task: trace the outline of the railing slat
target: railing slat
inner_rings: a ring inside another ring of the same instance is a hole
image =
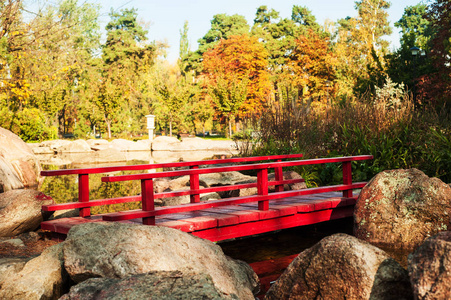
[[[348,185],[352,184],[352,168],[351,161],[345,161],[347,162],[343,162],[342,166],[343,178],[343,184]],[[353,192],[351,188],[350,190],[344,190],[343,193],[343,197],[352,197]]]
[[[226,172],[237,171],[255,170],[268,169],[278,167],[285,167],[320,164],[364,160],[372,159],[374,157],[370,155],[363,155],[361,156],[342,157],[332,158],[310,159],[304,160],[290,161],[276,162],[246,165],[242,165],[222,167],[218,167],[195,169],[189,170],[171,171],[156,173],[145,173],[129,175],[110,176],[102,177],[102,182],[115,182],[133,180],[168,177],[184,176],[192,174],[202,174]]]
[[[78,192],[79,196],[79,202],[84,203],[89,202],[89,174],[79,174],[78,178],[79,190]],[[79,216],[82,217],[86,217],[90,216],[90,208],[81,208],[79,211]]]
[[[190,190],[198,190],[199,188],[199,174],[190,174]],[[196,193],[197,194],[191,194],[190,197],[190,202],[192,203],[196,203],[200,202],[200,195]],[[200,167],[196,166],[192,166],[191,169],[197,169]]]
[[[153,181],[152,179],[148,179],[146,180],[141,180],[142,200],[142,210],[145,211],[152,211],[155,209],[154,202],[154,198]],[[143,224],[146,225],[155,225],[155,218],[154,216],[150,216],[148,217],[143,217]]]
[[[268,169],[263,169],[258,171],[257,176],[257,185],[258,195],[265,196],[263,195],[268,195]],[[269,209],[269,200],[263,200],[258,202],[258,208],[259,210],[263,210],[265,211]]]
[[[53,170],[49,170],[41,171],[41,176],[58,176],[62,175],[85,174],[95,174],[122,171],[134,171],[165,168],[176,167],[185,167],[205,165],[213,165],[231,163],[238,163],[270,160],[285,159],[302,158],[304,154],[290,154],[288,155],[272,155],[268,156],[246,157],[224,159],[220,159],[200,161],[178,162],[169,163],[147,164],[140,165],[120,166],[105,167],[93,168],[75,169]]]

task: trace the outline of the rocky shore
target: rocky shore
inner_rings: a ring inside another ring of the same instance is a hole
[[[109,142],[103,139],[75,140],[55,140],[28,144],[32,151],[38,158],[40,162],[44,164],[63,165],[75,164],[79,165],[94,164],[121,163],[133,160],[162,163],[183,160],[187,161],[194,160],[200,160],[216,156],[232,156],[238,153],[237,145],[234,141],[228,140],[211,140],[194,137],[186,137],[179,139],[174,137],[162,136],[158,136],[153,141],[147,140],[132,141],[121,139],[116,139]]]

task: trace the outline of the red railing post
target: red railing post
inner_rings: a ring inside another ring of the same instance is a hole
[[[190,174],[190,190],[195,190],[199,189],[199,174]],[[198,194],[193,194],[195,195],[190,195],[190,203],[196,203],[200,202],[200,195]],[[198,166],[191,166],[190,169],[197,169],[200,167]]]
[[[346,161],[342,163],[343,173],[343,184],[348,185],[352,184],[352,168],[351,161]],[[343,197],[351,197],[353,196],[353,192],[352,189],[348,189],[350,190],[344,190],[343,193]]]
[[[257,176],[257,186],[258,194],[261,195],[268,195],[268,170],[266,169],[262,169],[258,171]],[[269,208],[269,200],[265,200],[263,201],[259,201],[258,204],[258,209],[261,210],[268,210]]]
[[[89,174],[79,174],[78,177],[78,184],[79,202],[89,202]],[[80,208],[79,211],[79,216],[82,217],[87,217],[91,215],[91,212],[89,207],[87,208]]]
[[[142,179],[141,182],[142,205],[142,210],[145,211],[152,211],[155,209],[154,202],[154,200],[153,179]],[[143,218],[143,224],[146,225],[155,225],[155,217],[153,216],[154,217],[149,217]]]
[[[275,167],[275,180],[278,181],[282,181],[283,179],[283,172],[282,167]],[[284,187],[283,184],[281,185],[277,185],[275,186],[275,190],[276,192],[280,192],[284,191]],[[281,159],[277,159],[276,162],[280,162],[282,161]]]

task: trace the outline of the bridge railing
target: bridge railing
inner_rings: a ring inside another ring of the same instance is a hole
[[[103,220],[110,221],[119,221],[142,218],[143,224],[150,225],[154,225],[156,216],[168,214],[186,212],[224,206],[241,204],[251,202],[258,202],[258,210],[269,210],[269,200],[275,200],[289,197],[337,191],[343,191],[343,197],[348,198],[353,197],[353,189],[357,189],[365,186],[366,182],[352,183],[352,170],[351,165],[352,161],[370,160],[374,157],[370,155],[300,160],[292,161],[262,163],[250,165],[243,165],[174,171],[168,171],[164,172],[102,177],[102,182],[116,182],[134,180],[141,180],[141,193],[142,209],[106,214],[102,216]],[[182,192],[186,195],[198,196],[202,193],[211,191],[215,188],[199,188],[199,175],[203,174],[236,171],[246,171],[248,170],[257,170],[257,195],[230,198],[219,200],[200,202],[198,197],[192,197],[190,204],[167,207],[155,207],[155,199],[157,198],[153,188],[153,180],[157,178],[190,175],[190,190]],[[276,182],[274,183],[278,187],[274,193],[268,194],[268,169],[274,169],[282,175],[282,167],[288,167],[332,163],[338,163],[342,162],[343,178],[343,184],[297,190],[283,191],[283,180],[278,180],[276,172]]]
[[[78,208],[80,217],[87,217],[91,215],[90,207],[130,202],[138,202],[142,199],[141,195],[117,198],[92,200],[89,197],[89,175],[122,171],[136,171],[166,168],[184,168],[188,167],[194,170],[201,166],[212,165],[256,162],[261,161],[272,161],[280,162],[285,159],[298,159],[304,156],[301,154],[291,154],[287,155],[276,155],[252,157],[236,158],[181,162],[119,166],[91,168],[41,171],[41,176],[49,176],[78,175],[78,202],[63,203],[43,206],[43,211],[53,211]],[[283,190],[283,184],[299,182],[299,180],[287,180],[283,181],[282,174],[282,167],[275,169],[276,180],[270,184],[275,185],[277,191]],[[174,192],[157,194],[157,198],[180,196],[189,194],[191,198],[191,202],[199,202],[200,198],[198,194],[185,191]],[[234,190],[242,188],[247,188],[256,187],[258,184],[252,184],[242,185],[231,187],[221,187],[209,188],[213,191],[221,191]],[[199,185],[199,180],[198,176],[192,176],[190,181],[191,189],[196,189]]]

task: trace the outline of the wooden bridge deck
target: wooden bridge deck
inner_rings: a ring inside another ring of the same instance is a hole
[[[169,214],[155,217],[155,225],[175,228],[212,241],[216,241],[257,234],[299,226],[308,225],[331,220],[352,216],[357,196],[345,198],[342,192],[328,192],[326,193],[292,197],[269,201],[269,210],[259,210],[258,203],[254,202],[213,208],[195,211]],[[40,228],[62,235],[66,235],[71,227],[79,224],[91,222],[104,222],[103,215],[92,215],[94,216],[65,218],[42,222]],[[133,224],[142,224],[142,219],[134,219],[119,222]]]

